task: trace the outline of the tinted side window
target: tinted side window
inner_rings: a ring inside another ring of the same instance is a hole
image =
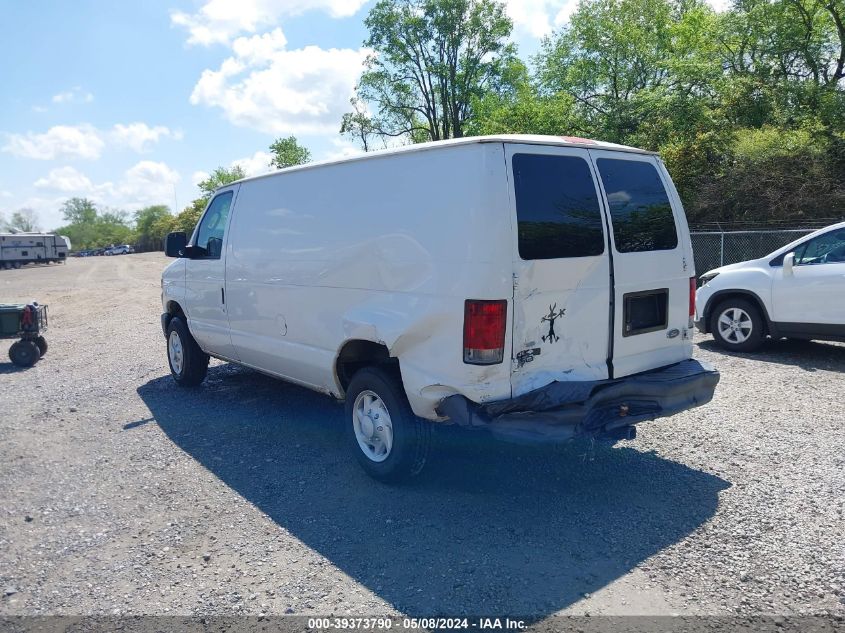
[[[518,245],[520,257],[525,260],[564,258],[599,255],[605,250],[601,214],[593,179],[587,162],[579,157],[526,154],[514,154],[512,161],[518,228]]]
[[[845,229],[840,229],[819,236],[801,245],[795,249],[795,255],[794,264],[799,265],[807,265],[827,263],[840,263],[845,262]]]
[[[672,250],[679,244],[670,202],[655,166],[648,162],[619,159],[602,159],[596,161],[609,202],[616,248],[621,253],[660,250]]]
[[[219,259],[221,254],[224,235],[233,194],[230,190],[221,194],[213,199],[199,226],[196,243],[194,244],[195,256],[200,258]]]

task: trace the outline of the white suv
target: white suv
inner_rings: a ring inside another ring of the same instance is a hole
[[[712,334],[716,342],[724,349],[746,352],[758,349],[768,335],[774,338],[816,339],[845,341],[845,221],[819,230],[759,259],[724,266],[704,273],[700,278],[702,285],[696,293],[696,325],[699,331]]]

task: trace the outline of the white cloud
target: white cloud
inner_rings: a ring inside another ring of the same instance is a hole
[[[141,122],[126,124],[117,124],[107,133],[88,124],[74,126],[62,125],[55,126],[43,133],[32,133],[8,134],[6,144],[2,146],[2,151],[24,158],[47,160],[63,158],[76,158],[94,160],[99,159],[108,142],[116,146],[126,146],[141,154],[149,150],[149,146],[165,138],[181,140],[182,132],[162,126],[151,126]]]
[[[145,160],[138,163],[126,171],[123,177],[114,190],[114,197],[121,201],[120,205],[126,208],[137,208],[146,204],[165,203],[173,198],[175,185],[180,181],[180,174],[164,163]]]
[[[240,166],[244,171],[247,177],[267,173],[276,169],[270,166],[270,162],[274,155],[268,152],[258,150],[253,156],[233,161],[230,166]]]
[[[0,204],[0,215],[5,213],[7,218],[16,210],[23,208],[28,208],[33,209],[38,219],[38,224],[47,230],[52,230],[64,224],[63,218],[60,209],[67,196],[49,198],[38,196],[33,196],[22,200],[18,199],[14,200],[9,204],[4,203]]]
[[[172,131],[168,128],[164,126],[157,126],[151,127],[142,122],[135,122],[126,125],[120,124],[116,124],[112,129],[111,134],[111,138],[116,144],[127,146],[139,153],[143,153],[149,150],[151,144],[158,143],[161,138],[172,138],[175,140],[182,140],[182,135],[181,131]]]
[[[505,0],[507,13],[513,21],[516,34],[522,33],[535,38],[541,38],[566,24],[578,7],[578,0]],[[708,4],[717,11],[723,11],[730,8],[733,0],[706,0]]]
[[[280,18],[304,13],[311,10],[327,12],[333,18],[348,17],[355,14],[367,0],[207,0],[195,14],[178,11],[171,12],[171,24],[187,29],[189,44],[209,45],[216,43],[228,43],[233,37],[245,33],[255,33],[261,29],[276,25]]]
[[[194,186],[198,186],[202,182],[206,180],[210,177],[210,173],[203,171],[195,171],[191,177],[191,181]]]
[[[0,198],[11,198],[13,195],[10,191],[0,190]]]
[[[731,8],[733,4],[733,0],[706,0],[711,7],[718,12],[722,12],[727,10]]]
[[[553,26],[558,26],[567,19],[577,7],[577,0],[506,0],[506,9],[513,22],[516,31],[525,33],[536,38],[540,38],[551,33]]]
[[[74,168],[69,166],[65,166],[51,170],[48,175],[35,181],[34,186],[38,189],[50,191],[70,193],[76,195],[80,195],[90,193],[94,188],[93,184],[89,178]]]
[[[342,115],[349,107],[348,103],[368,52],[364,49],[324,49],[314,46],[293,50],[286,50],[286,39],[280,28],[264,35],[239,38],[232,44],[233,56],[226,59],[216,71],[208,69],[203,72],[191,95],[191,103],[221,108],[229,122],[272,134],[320,134],[336,132]]]
[[[29,132],[25,134],[13,134],[7,135],[7,142],[1,149],[18,157],[48,160],[64,157],[72,157],[92,160],[99,158],[105,144],[99,131],[92,126],[87,124],[76,126],[70,126],[62,125],[51,127],[47,132],[40,134]]]
[[[132,211],[150,204],[169,204],[173,199],[175,186],[180,180],[180,174],[164,163],[145,160],[139,162],[125,171],[117,182],[107,181],[96,185],[84,174],[70,166],[62,167],[51,170],[48,175],[35,181],[34,186],[46,194],[62,194],[60,198],[32,198],[23,204],[49,214],[55,209],[59,208],[66,198],[84,195],[100,205]],[[55,223],[55,216],[50,218]]]
[[[333,149],[327,152],[322,156],[322,160],[336,160],[359,155],[363,153],[362,149],[353,143],[347,140],[338,138],[332,138],[331,142]]]
[[[89,103],[93,101],[94,97],[92,93],[85,91],[80,86],[75,86],[70,90],[58,93],[52,97],[52,102],[57,104],[76,103]]]

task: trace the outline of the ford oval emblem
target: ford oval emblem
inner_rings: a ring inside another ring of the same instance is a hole
[[[667,338],[668,338],[672,339],[677,337],[680,333],[681,332],[677,329],[672,329],[667,332]]]

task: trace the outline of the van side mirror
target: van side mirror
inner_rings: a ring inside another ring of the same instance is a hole
[[[169,257],[185,257],[186,253],[187,237],[185,232],[171,232],[166,236],[165,243],[165,254]]]
[[[794,272],[793,268],[794,264],[795,252],[790,252],[784,256],[783,263],[783,276],[793,276]]]

